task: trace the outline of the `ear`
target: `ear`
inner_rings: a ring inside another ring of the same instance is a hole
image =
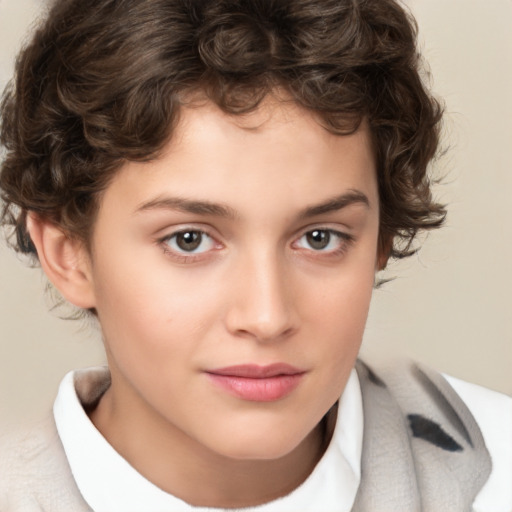
[[[69,237],[62,229],[34,214],[30,213],[27,218],[27,227],[32,241],[36,248],[40,264],[49,280],[66,300],[78,307],[88,309],[95,307],[94,290],[91,274],[90,258],[88,252],[82,243]]]
[[[392,249],[393,245],[393,238],[392,236],[380,234],[379,236],[378,243],[376,263],[376,271],[384,270],[387,265]]]

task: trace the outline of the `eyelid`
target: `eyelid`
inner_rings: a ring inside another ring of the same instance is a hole
[[[156,229],[154,230],[153,235],[155,239],[161,240],[169,237],[177,233],[189,230],[192,231],[200,231],[205,233],[214,238],[218,238],[219,236],[217,231],[214,227],[207,223],[201,222],[188,222],[184,222],[168,223],[162,224]]]
[[[355,238],[355,235],[353,233],[354,229],[347,225],[340,225],[340,223],[331,223],[327,222],[325,223],[317,223],[308,225],[297,230],[295,236],[293,237],[295,240],[311,232],[316,230],[323,231],[327,231],[338,235],[344,238]]]

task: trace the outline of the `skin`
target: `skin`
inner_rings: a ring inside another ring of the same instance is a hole
[[[74,270],[65,283],[53,280],[67,298],[81,307],[95,308],[102,328],[113,383],[90,418],[103,435],[139,472],[161,488],[196,506],[241,507],[262,503],[288,493],[306,479],[323,453],[320,422],[342,393],[359,350],[379,260],[377,252],[379,212],[375,165],[367,130],[364,125],[353,135],[340,137],[325,131],[313,116],[293,103],[269,98],[256,111],[242,117],[229,116],[207,102],[199,106],[183,108],[178,127],[160,159],[147,163],[126,162],[103,194],[89,250],[60,238],[60,255]],[[266,365],[279,362],[289,363],[305,372],[297,388],[279,400],[262,402],[240,399],[213,385],[205,371],[238,364]],[[207,233],[194,253],[181,249],[182,231]],[[327,247],[312,247],[310,233],[316,229],[331,238]],[[33,221],[31,232],[36,243],[44,237],[44,226]],[[48,269],[53,252],[38,247],[42,264]]]

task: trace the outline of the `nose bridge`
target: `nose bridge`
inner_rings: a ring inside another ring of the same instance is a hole
[[[234,295],[231,310],[229,314],[229,329],[240,334],[250,335],[260,341],[272,341],[289,334],[296,326],[294,311],[293,296],[290,289],[290,277],[286,271],[283,259],[276,250],[260,248],[257,252],[249,252],[242,260],[239,266],[237,291]]]

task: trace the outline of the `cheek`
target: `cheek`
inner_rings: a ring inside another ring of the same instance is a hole
[[[319,349],[323,351],[319,356],[322,360],[326,369],[326,375],[336,376],[339,372],[351,368],[357,356],[363,337],[371,296],[371,286],[365,287],[359,286],[341,297],[336,294],[326,301],[323,308],[317,308],[315,312],[315,321],[319,331],[316,339],[322,340],[319,344]]]
[[[190,355],[204,337],[204,333],[218,316],[216,312],[218,304],[212,287],[206,287],[200,276],[196,278],[184,272],[170,272],[167,265],[139,267],[130,271],[123,271],[120,264],[114,273],[113,268],[105,268],[98,272],[97,281],[108,285],[99,285],[97,291],[98,313],[107,347],[115,358],[128,364],[140,364],[144,361],[161,367],[166,362]],[[123,274],[131,277],[126,279],[122,278]]]
[[[303,316],[304,331],[300,341],[304,356],[313,363],[314,370],[311,374],[311,381],[302,400],[303,414],[307,411],[312,424],[320,419],[341,396],[358,355],[363,335],[373,288],[373,277],[347,275],[331,279],[320,291],[309,298],[308,313]]]
[[[317,293],[309,296],[305,323],[310,329],[309,337],[318,341],[311,346],[310,350],[316,351],[318,359],[322,361],[325,370],[324,379],[332,381],[335,388],[344,385],[344,381],[353,365],[359,351],[363,336],[373,290],[374,276],[372,261],[365,265],[334,275],[320,286]]]
[[[302,294],[307,298],[307,305],[304,309],[311,322],[320,325],[329,330],[336,332],[341,336],[345,333],[362,333],[366,320],[372,295],[374,283],[374,269],[375,263],[373,259],[367,258],[367,262],[359,260],[357,265],[340,266],[336,271],[332,272],[320,282],[311,282],[308,287],[310,291]]]

